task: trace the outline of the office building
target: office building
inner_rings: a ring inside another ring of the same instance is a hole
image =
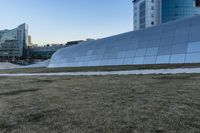
[[[134,28],[135,30],[142,29],[146,27],[148,27],[160,24],[161,22],[161,17],[160,19],[161,14],[160,5],[161,5],[160,0],[135,0],[133,1],[134,9],[134,18],[133,16],[134,20],[133,19],[134,23]]]
[[[23,24],[12,30],[4,30],[0,31],[0,61],[13,60],[19,59],[25,57],[26,57],[26,49],[28,42],[28,26],[25,24]]]
[[[148,27],[155,26],[164,23],[168,22],[182,19],[196,15],[200,14],[200,1],[198,0],[133,0],[133,13],[134,11],[133,20],[134,30],[137,30],[142,29]]]
[[[62,48],[68,47],[74,45],[76,45],[80,43],[84,42],[84,40],[78,40],[76,41],[72,41],[68,42],[65,44],[49,44],[42,46],[34,45],[36,44],[30,44],[32,45],[28,47],[28,55],[29,59],[50,59],[53,54],[58,50]],[[85,40],[88,41],[92,41],[91,39],[89,40]]]
[[[199,0],[162,0],[162,23],[168,22],[170,21],[183,19],[189,17],[196,15],[199,15],[200,13],[200,9]]]

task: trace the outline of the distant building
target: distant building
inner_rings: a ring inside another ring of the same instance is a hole
[[[84,40],[78,40],[76,41],[70,41],[65,44],[66,46],[70,46],[78,44],[82,42],[84,42]]]
[[[94,41],[96,39],[88,38],[86,39],[87,43],[89,41]]]
[[[28,46],[31,46],[32,44],[32,40],[30,34],[28,37]]]
[[[27,52],[26,50],[28,42],[28,26],[27,24],[23,24],[12,30],[1,30],[0,33],[0,61],[10,60],[14,60],[22,58],[25,58],[27,56]]]
[[[78,44],[84,42],[83,40],[80,40],[76,41],[72,41],[68,42],[65,44],[48,44],[44,46],[32,45],[29,47],[28,51],[28,55],[29,59],[47,59],[51,58],[52,55],[58,50],[62,48],[67,47]]]
[[[53,54],[55,52],[59,49],[66,47],[67,46],[60,44],[62,45],[54,45],[56,44],[48,45],[50,44],[43,46],[39,46],[29,47],[28,54],[29,58],[34,59],[49,59]]]
[[[200,0],[133,0],[133,5],[134,17],[133,15],[134,21],[133,19],[134,30],[137,30],[158,25],[164,23],[171,21],[178,20],[193,16],[199,14],[200,14]]]
[[[189,17],[196,15],[200,15],[200,1],[198,0],[162,0],[162,23],[168,22],[170,21],[183,19]]]
[[[136,30],[143,29],[143,28],[152,26],[157,25],[161,23],[161,13],[160,9],[161,1],[159,0],[134,0],[133,2],[134,10],[133,8],[134,12],[134,30]]]
[[[23,24],[12,30],[0,30],[0,61],[13,61],[27,59],[48,59],[59,49],[70,46],[78,44],[82,42],[86,42],[84,40],[72,41],[68,42],[65,44],[48,44],[44,46],[38,46],[37,44],[33,44],[32,41],[31,37],[32,36],[28,35],[28,26],[27,24]]]

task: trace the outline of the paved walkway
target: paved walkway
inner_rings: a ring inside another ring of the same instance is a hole
[[[100,72],[69,72],[53,73],[29,73],[13,74],[0,74],[0,77],[14,77],[31,76],[86,76],[103,75],[137,75],[141,74],[145,75],[152,74],[172,74],[189,73],[200,73],[200,68],[181,68],[179,69],[166,69],[150,70],[136,70],[124,71],[120,71]]]

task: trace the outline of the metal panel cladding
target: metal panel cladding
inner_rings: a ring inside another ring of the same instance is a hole
[[[61,49],[56,52],[52,57],[49,64],[49,67],[69,67],[92,66],[99,66],[126,65],[149,64],[161,64],[184,63],[200,63],[200,16],[195,16],[186,20],[175,21],[158,26],[148,28],[141,30],[129,32],[122,34],[110,37],[89,42],[82,43],[77,45]]]

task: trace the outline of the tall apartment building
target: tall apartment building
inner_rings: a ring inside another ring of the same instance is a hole
[[[134,21],[133,19],[134,30],[137,30],[142,29],[148,27],[154,26],[171,21],[183,19],[189,17],[200,14],[200,0],[133,0],[133,7],[134,17],[133,15]]]

